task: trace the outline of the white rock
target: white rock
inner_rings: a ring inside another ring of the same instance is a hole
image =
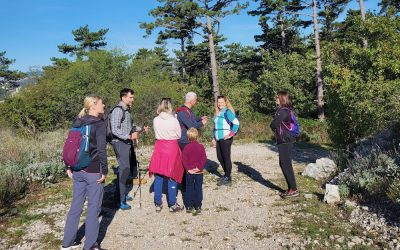
[[[339,188],[337,185],[327,184],[326,185],[326,190],[324,198],[324,202],[328,203],[329,204],[333,203],[341,201],[340,200]]]
[[[311,194],[304,194],[304,198],[307,199],[312,199],[313,197],[313,195]]]
[[[304,176],[308,176],[315,179],[320,180],[326,178],[327,178],[333,173],[336,171],[336,165],[331,159],[327,158],[321,158],[316,161],[316,163],[311,163],[307,165],[303,173],[301,174]]]

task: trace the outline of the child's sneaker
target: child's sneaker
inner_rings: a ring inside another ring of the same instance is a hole
[[[155,209],[157,213],[161,212],[161,211],[163,207],[163,205],[161,204],[156,204],[155,207]]]
[[[186,209],[186,213],[193,213],[195,211],[194,207],[187,207]]]
[[[195,213],[197,214],[201,214],[202,209],[200,208],[202,207],[195,207]]]
[[[173,213],[182,211],[184,208],[177,203],[174,205],[169,207],[169,211]]]
[[[289,190],[284,193],[283,193],[279,196],[282,196],[280,197],[284,199],[285,198],[295,197],[299,196],[299,192],[300,191],[296,190],[289,189]]]

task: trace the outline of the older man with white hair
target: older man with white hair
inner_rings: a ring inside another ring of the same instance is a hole
[[[188,92],[185,96],[185,102],[177,111],[177,117],[181,127],[182,131],[182,135],[179,141],[179,145],[182,151],[186,145],[190,143],[189,142],[187,135],[187,130],[192,127],[198,129],[202,127],[206,124],[208,120],[207,116],[198,117],[191,109],[194,107],[197,101],[197,97],[196,93],[192,92]]]

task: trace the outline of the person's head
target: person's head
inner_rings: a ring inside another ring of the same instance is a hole
[[[195,128],[192,127],[188,129],[187,132],[187,136],[189,140],[189,141],[193,142],[191,141],[198,141],[199,135],[199,134],[198,130]]]
[[[197,102],[197,97],[196,93],[192,92],[188,92],[185,96],[185,104],[187,107],[192,108]]]
[[[84,106],[80,113],[79,113],[78,117],[83,117],[84,115],[88,115],[99,116],[99,114],[103,114],[105,105],[104,105],[101,97],[96,95],[89,95],[91,96],[86,96],[84,100]]]
[[[129,107],[131,107],[134,100],[134,92],[133,90],[128,88],[125,88],[120,91],[120,98],[123,103]]]
[[[159,114],[163,112],[165,112],[169,114],[172,114],[173,112],[171,100],[171,98],[162,98],[157,109],[157,114]]]
[[[292,108],[292,104],[290,98],[290,97],[287,91],[279,91],[276,96],[276,104],[279,108],[280,107]]]
[[[218,114],[219,111],[226,107],[234,113],[236,113],[235,112],[229,100],[226,96],[221,95],[216,98],[216,113]]]

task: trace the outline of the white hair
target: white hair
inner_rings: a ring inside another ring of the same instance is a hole
[[[185,102],[189,102],[195,100],[197,97],[196,93],[192,92],[188,92],[185,96]]]

